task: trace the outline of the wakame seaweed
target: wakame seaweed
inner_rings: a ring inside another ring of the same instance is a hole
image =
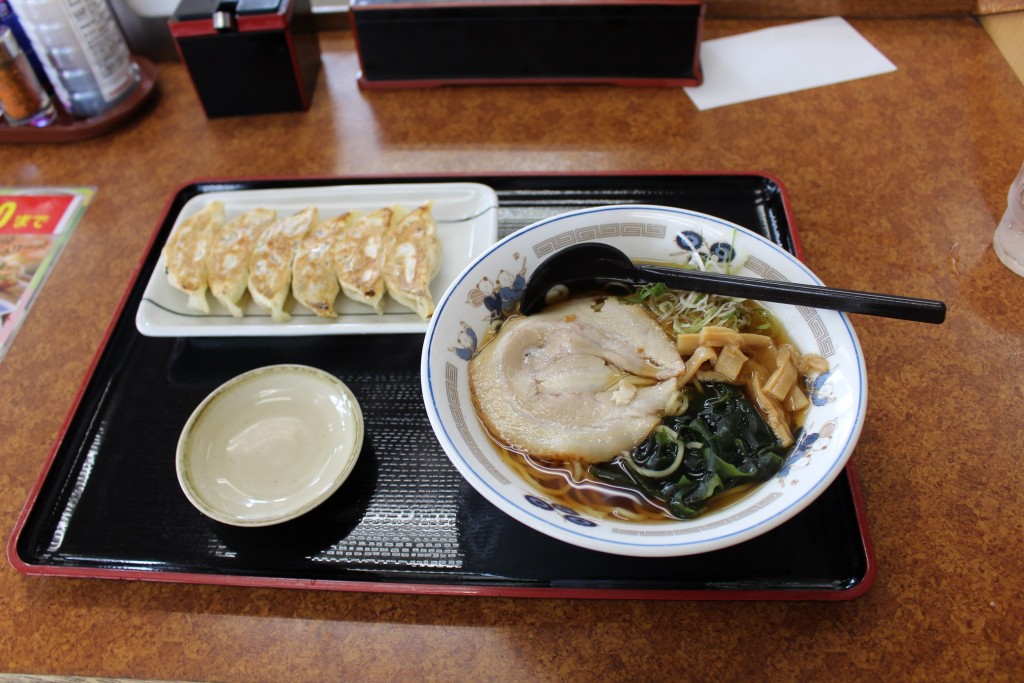
[[[705,510],[712,496],[742,484],[768,480],[778,472],[784,459],[785,451],[765,421],[739,388],[724,383],[706,382],[701,385],[702,391],[690,391],[688,408],[683,414],[664,418],[660,426],[641,444],[630,453],[607,463],[592,466],[592,475],[611,484],[640,489],[649,497],[663,503],[673,516],[682,519],[695,517]]]

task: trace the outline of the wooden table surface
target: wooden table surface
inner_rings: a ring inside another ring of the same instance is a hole
[[[853,25],[898,66],[896,73],[699,113],[681,90],[546,86],[445,88],[419,91],[360,91],[352,36],[342,31],[322,34],[323,65],[311,112],[206,120],[180,64],[159,64],[160,99],[143,117],[102,138],[71,145],[0,145],[3,185],[93,185],[99,190],[0,368],[0,526],[6,542],[151,236],[176,188],[196,178],[595,171],[759,171],[777,176],[787,188],[807,263],[830,285],[944,299],[950,314],[941,327],[854,315],[870,373],[867,423],[855,455],[877,559],[876,583],[865,596],[846,602],[661,602],[370,594],[23,576],[6,563],[0,570],[0,672],[199,681],[618,680],[1018,680],[1024,661],[1024,611],[1020,606],[1024,557],[1024,424],[1024,280],[1001,265],[992,249],[992,234],[1005,208],[1008,185],[1024,160],[1024,89],[974,19],[852,20]],[[717,19],[706,26],[705,39],[769,26],[768,22]]]

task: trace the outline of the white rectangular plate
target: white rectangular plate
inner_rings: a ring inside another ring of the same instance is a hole
[[[353,210],[369,210],[397,204],[413,209],[429,200],[434,200],[433,212],[443,246],[443,257],[438,274],[430,285],[436,302],[467,264],[497,239],[497,196],[490,187],[474,183],[412,183],[403,184],[319,186],[287,189],[233,191],[205,193],[190,200],[177,216],[175,224],[216,200],[224,201],[228,220],[245,211],[259,207],[276,209],[280,217],[316,205],[322,220]],[[338,319],[320,318],[290,298],[286,308],[293,316],[289,322],[276,322],[246,294],[242,304],[245,316],[235,319],[212,295],[208,295],[210,313],[206,315],[187,308],[187,296],[169,285],[162,255],[149,280],[136,315],[136,327],[142,335],[156,337],[243,336],[289,336],[386,333],[424,333],[428,325],[417,314],[388,298],[383,314],[378,315],[369,307],[339,295],[335,307]]]

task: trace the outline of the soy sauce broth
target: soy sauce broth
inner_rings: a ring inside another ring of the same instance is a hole
[[[493,445],[498,451],[504,463],[547,499],[597,519],[645,523],[663,523],[679,521],[662,502],[649,497],[636,487],[622,487],[599,479],[589,472],[589,464],[549,461],[508,448],[489,434]],[[737,330],[770,336],[776,347],[793,343],[781,323],[769,310],[752,301],[744,301],[741,305],[748,323]],[[740,502],[758,489],[764,482],[741,484],[714,494],[698,517],[720,510]],[[748,354],[753,362],[765,368],[775,367],[775,352],[757,351]],[[669,321],[657,321],[669,337],[674,339],[677,334]],[[794,431],[802,425],[806,409],[792,415]],[[629,467],[618,455],[612,462],[614,466],[623,469]],[[489,330],[481,345],[488,343],[500,328]],[[582,296],[610,296],[607,291]],[[657,316],[647,311],[656,321]]]

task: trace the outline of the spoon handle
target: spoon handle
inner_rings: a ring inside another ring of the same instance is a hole
[[[774,302],[929,323],[943,323],[947,308],[942,301],[825,287],[821,286],[699,271],[651,266],[638,266],[635,271],[646,281],[663,282],[673,288]]]

